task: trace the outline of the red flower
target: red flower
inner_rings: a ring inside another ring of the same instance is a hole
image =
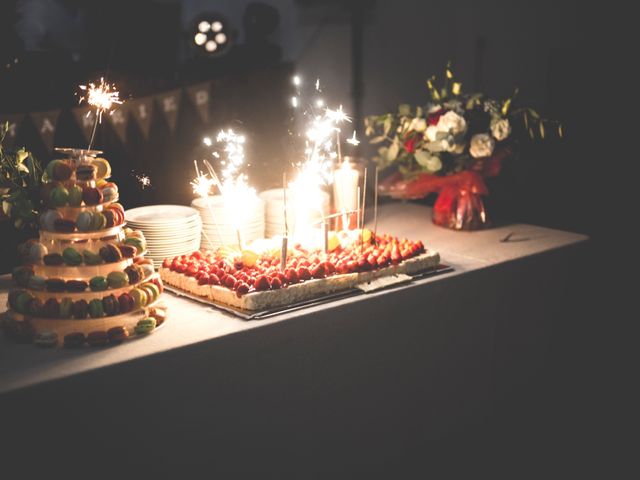
[[[408,153],[412,154],[415,152],[417,144],[420,140],[422,136],[419,132],[409,132],[405,138],[404,148]]]
[[[427,125],[429,126],[433,125],[433,126],[437,125],[439,121],[441,116],[445,114],[447,112],[442,108],[439,109],[427,115]]]

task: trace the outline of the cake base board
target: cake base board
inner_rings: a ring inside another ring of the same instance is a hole
[[[295,311],[313,306],[327,304],[336,300],[361,295],[366,295],[367,293],[356,287],[338,291],[305,300],[284,306],[280,306],[258,311],[246,310],[221,303],[213,301],[207,298],[189,293],[165,283],[163,288],[167,291],[178,296],[187,298],[216,308],[225,311],[245,320],[256,320],[268,318],[273,316]],[[403,288],[415,281],[424,278],[439,275],[453,271],[453,268],[447,265],[440,264],[434,268],[417,272],[410,275],[412,281],[391,285],[374,291],[387,290],[391,290]]]

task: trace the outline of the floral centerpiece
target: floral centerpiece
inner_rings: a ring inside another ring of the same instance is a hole
[[[484,178],[499,175],[503,160],[515,153],[518,141],[523,138],[544,138],[550,128],[562,137],[562,127],[558,122],[543,118],[532,108],[514,106],[517,89],[511,97],[500,100],[488,98],[482,93],[462,94],[461,83],[455,80],[448,64],[442,86],[435,86],[435,76],[426,81],[430,97],[426,105],[413,108],[405,104],[400,105],[397,112],[371,116],[365,119],[366,134],[371,137],[371,143],[381,145],[374,160],[382,172],[388,172],[379,187],[381,194],[404,199],[418,199],[435,192],[439,193],[433,211],[433,223],[453,229],[478,229],[489,225],[482,197],[489,193]]]

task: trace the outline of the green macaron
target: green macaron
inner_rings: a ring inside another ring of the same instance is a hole
[[[81,205],[83,192],[82,188],[78,185],[73,184],[68,190],[68,204],[73,207],[78,207]]]
[[[153,317],[148,317],[142,319],[138,321],[134,329],[135,333],[139,335],[147,334],[154,330],[156,326],[156,321]]]
[[[63,250],[62,255],[64,263],[70,266],[76,266],[80,265],[83,261],[83,257],[74,247],[68,247]]]
[[[89,302],[89,315],[93,318],[99,318],[103,316],[104,316],[104,312],[102,300],[100,299],[94,299]]]
[[[96,276],[92,278],[91,277],[89,284],[91,290],[94,291],[103,291],[107,289],[108,287],[108,283],[107,279],[103,276]]]
[[[92,252],[88,250],[83,250],[83,256],[85,264],[90,265],[98,265],[104,262],[101,257],[98,253],[96,253]]]

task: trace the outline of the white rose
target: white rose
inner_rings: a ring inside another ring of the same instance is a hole
[[[487,134],[476,134],[471,138],[470,147],[470,153],[472,157],[477,158],[483,158],[492,155],[494,148],[495,144],[495,140]]]
[[[465,145],[463,144],[455,144],[448,150],[452,153],[457,154],[461,154],[463,153],[465,149]]]
[[[436,134],[438,133],[438,129],[435,125],[431,125],[426,128],[425,136],[426,140],[430,142],[434,142],[436,139]]]
[[[437,127],[439,131],[449,132],[455,135],[465,132],[467,127],[466,122],[464,118],[453,111],[449,111],[440,117]]]
[[[505,139],[510,135],[511,131],[511,127],[508,118],[502,118],[504,119],[499,119],[491,122],[491,131],[493,136],[497,141],[501,141]]]
[[[412,130],[417,132],[421,132],[425,131],[427,127],[426,122],[426,120],[422,118],[413,118],[409,126],[409,130]]]
[[[439,171],[442,167],[442,163],[439,157],[435,155],[432,155],[428,152],[423,150],[419,150],[414,153],[417,163],[426,169],[431,172],[435,172]]]

